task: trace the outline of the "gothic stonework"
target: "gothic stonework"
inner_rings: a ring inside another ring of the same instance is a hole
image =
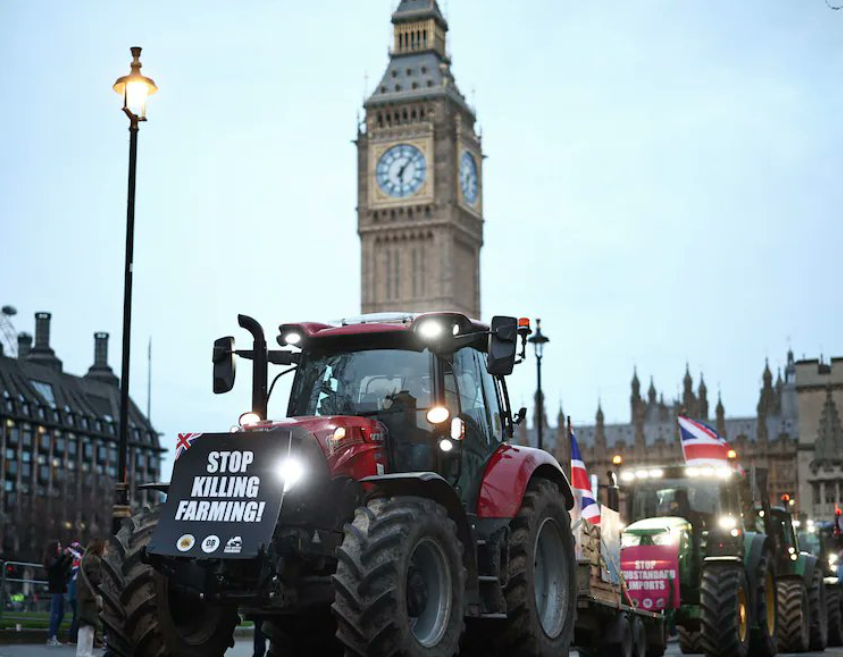
[[[475,114],[459,90],[450,69],[451,61],[446,47],[448,26],[435,0],[402,0],[392,17],[394,28],[394,44],[387,69],[375,92],[365,102],[365,120],[358,128],[358,231],[361,241],[362,312],[456,310],[480,318],[480,253],[483,242],[482,175],[483,156],[481,139],[475,130]]]

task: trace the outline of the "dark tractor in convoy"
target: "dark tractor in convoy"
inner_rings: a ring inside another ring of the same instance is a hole
[[[824,576],[826,600],[828,632],[828,646],[843,646],[843,583],[840,578],[841,563],[840,558],[843,547],[843,537],[840,526],[841,516],[836,514],[834,522],[824,521],[801,520],[798,534],[799,546],[817,558],[817,568],[821,569]]]
[[[103,613],[111,653],[125,657],[223,657],[241,615],[263,625],[273,657],[301,655],[451,656],[463,645],[483,644],[491,654],[565,656],[572,637],[575,606],[575,562],[569,514],[574,496],[561,466],[547,452],[511,444],[514,426],[524,419],[525,409],[512,413],[505,378],[524,357],[529,321],[497,316],[486,326],[454,312],[417,315],[366,316],[333,324],[309,323],[281,325],[278,340],[283,350],[268,350],[260,325],[242,315],[238,323],[253,335],[250,350],[235,349],[233,337],[220,339],[214,345],[214,391],[220,393],[233,388],[235,355],[253,361],[252,408],[234,432],[181,436],[182,446],[163,504],[125,521],[104,562]],[[285,420],[267,420],[269,363],[295,372]]]
[[[777,652],[777,630],[775,564],[774,549],[763,524],[756,526],[753,500],[763,498],[757,492],[755,470],[748,478],[730,464],[715,467],[675,466],[641,468],[620,473],[627,499],[627,525],[622,540],[622,546],[651,545],[674,549],[678,567],[678,605],[674,617],[679,633],[680,648],[684,654],[703,653],[708,657],[770,657]]]
[[[823,569],[816,556],[801,550],[794,527],[792,515],[785,506],[774,506],[769,510],[771,533],[775,540],[779,614],[778,636],[780,650],[787,652],[823,651],[828,640],[828,623],[826,593]]]

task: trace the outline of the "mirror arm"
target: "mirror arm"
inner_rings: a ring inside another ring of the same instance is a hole
[[[253,364],[252,411],[259,416],[261,420],[265,420],[267,416],[268,397],[267,392],[268,364],[267,345],[262,327],[255,319],[245,315],[238,315],[238,324],[252,334],[253,340],[253,347],[251,357]]]

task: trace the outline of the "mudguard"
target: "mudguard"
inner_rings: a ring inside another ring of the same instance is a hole
[[[558,461],[546,451],[528,447],[515,446],[504,443],[498,447],[490,459],[483,477],[477,505],[477,515],[481,518],[513,518],[518,513],[529,482],[534,477],[543,477],[553,482],[558,486],[566,501],[566,505],[569,510],[573,508],[574,498],[570,483]]]
[[[443,506],[456,524],[459,538],[464,547],[463,558],[468,575],[469,597],[471,601],[477,594],[477,582],[478,570],[475,541],[471,527],[458,495],[452,486],[439,474],[431,472],[409,472],[372,476],[361,479],[359,483],[373,485],[373,490],[369,492],[370,496],[382,493],[391,496],[402,495],[420,497],[432,500]]]
[[[330,479],[326,460],[311,434],[298,428],[257,432],[205,434],[180,455],[174,466],[172,479],[159,521],[146,551],[150,554],[171,557],[250,559],[262,553],[271,542],[285,498],[319,488]]]

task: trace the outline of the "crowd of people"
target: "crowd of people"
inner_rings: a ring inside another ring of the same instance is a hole
[[[77,646],[76,657],[91,657],[100,630],[99,611],[102,603],[98,588],[101,580],[101,561],[107,551],[107,543],[102,539],[92,539],[85,549],[78,541],[63,547],[59,541],[51,541],[46,545],[43,560],[43,565],[47,573],[48,590],[50,597],[50,610],[47,646],[61,646],[58,636],[65,614],[65,604],[69,604],[72,621],[69,632],[69,641]]]

